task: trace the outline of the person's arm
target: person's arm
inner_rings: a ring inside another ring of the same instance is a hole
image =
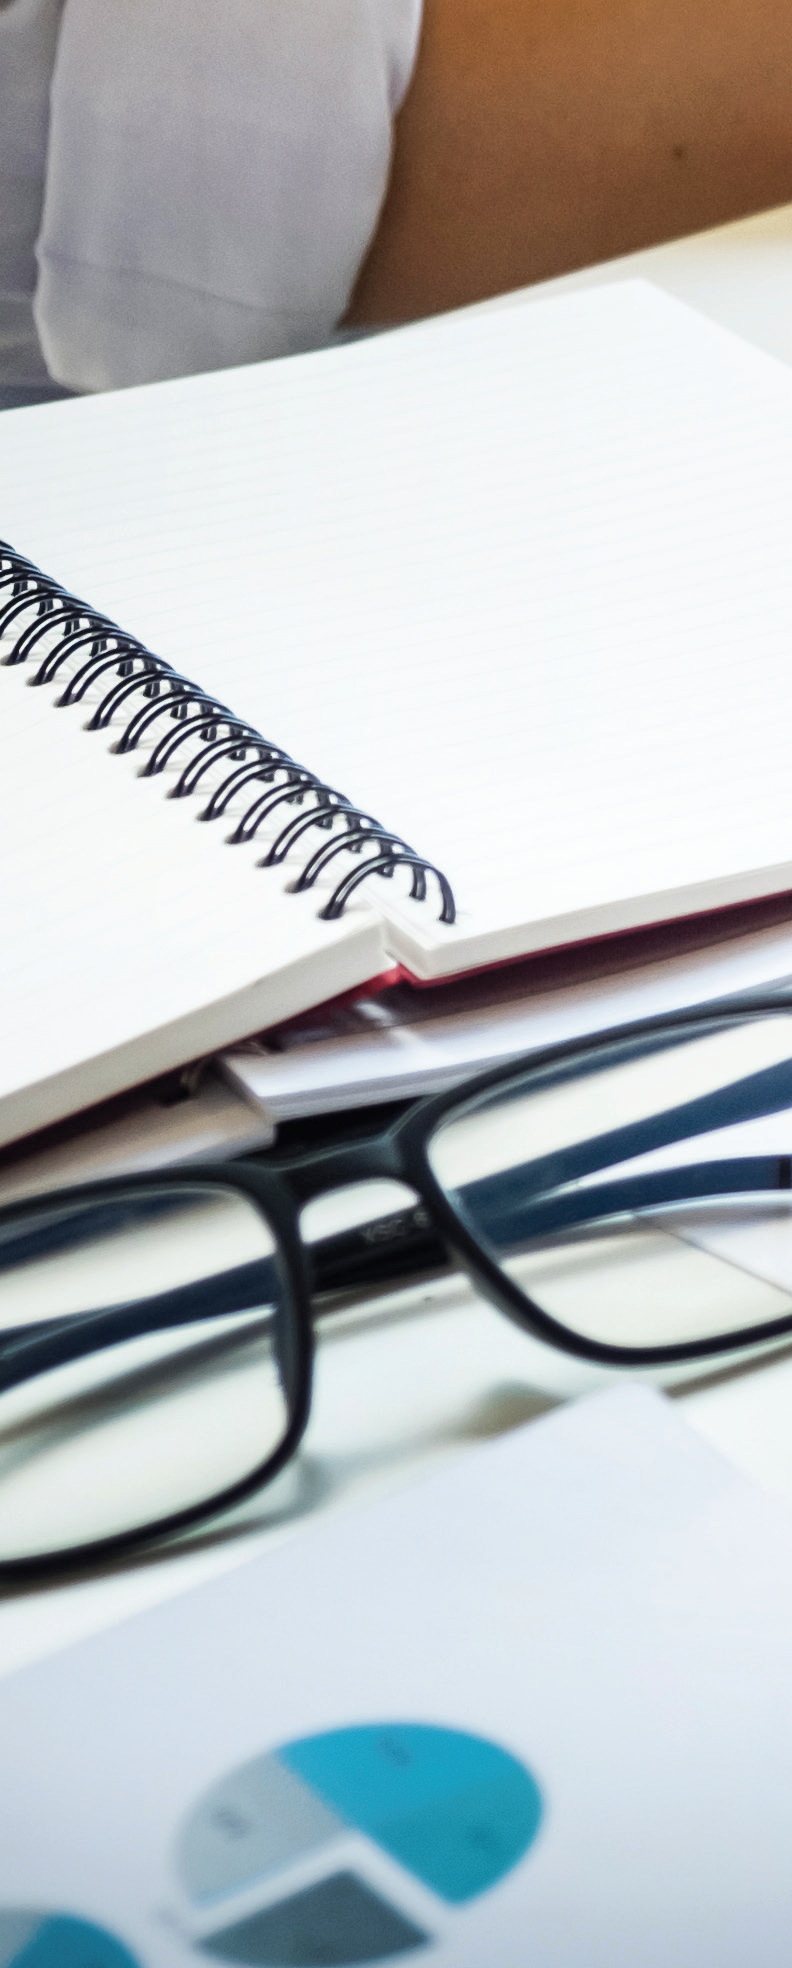
[[[391,185],[374,241],[359,276],[348,318],[356,323],[404,320],[467,302],[792,200],[792,0],[426,0],[423,33],[411,88],[397,121]]]

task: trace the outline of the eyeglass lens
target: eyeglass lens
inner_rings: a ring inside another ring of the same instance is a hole
[[[66,1551],[151,1524],[212,1499],[255,1471],[279,1450],[291,1419],[279,1351],[279,1270],[276,1239],[258,1208],[241,1192],[218,1185],[153,1185],[147,1189],[117,1190],[110,1199],[46,1205],[0,1228],[0,1562]]]
[[[102,1196],[47,1203],[0,1223],[0,1563],[66,1553],[204,1507],[266,1468],[286,1440],[292,1417],[289,1364],[282,1355],[294,1338],[276,1233],[245,1191],[217,1181],[172,1184],[153,1180]],[[528,1068],[491,1092],[459,1099],[427,1144],[430,1166],[456,1212],[513,1285],[576,1339],[625,1351],[697,1346],[792,1319],[792,1189],[779,1188],[780,1156],[792,1181],[792,1014],[778,1014],[627,1040],[540,1071]]]
[[[646,1040],[541,1076],[527,1072],[509,1086],[467,1101],[441,1125],[429,1144],[429,1164],[454,1207],[504,1272],[541,1311],[587,1342],[633,1349],[699,1344],[792,1316],[792,1197],[778,1191],[778,1157],[792,1150],[792,1017],[781,1014],[724,1027],[706,1026]]]

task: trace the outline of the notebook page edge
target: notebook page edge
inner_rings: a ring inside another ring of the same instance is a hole
[[[385,970],[380,929],[375,917],[361,914],[331,927],[331,934],[311,951],[257,979],[252,980],[215,1003],[196,1002],[177,1017],[155,1029],[140,1031],[107,1052],[73,1060],[51,1075],[0,1092],[0,1147],[138,1084],[217,1050],[339,993],[374,980]]]

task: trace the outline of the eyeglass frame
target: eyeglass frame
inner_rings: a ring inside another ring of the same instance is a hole
[[[463,1106],[529,1075],[538,1079],[560,1066],[597,1059],[643,1040],[710,1027],[716,1029],[770,1015],[792,1014],[792,997],[747,994],[645,1019],[534,1050],[417,1101],[379,1134],[262,1164],[251,1157],[172,1165],[145,1173],[122,1175],[40,1193],[0,1208],[0,1232],[9,1219],[21,1223],[50,1205],[59,1209],[160,1188],[223,1188],[250,1198],[274,1235],[288,1298],[275,1315],[288,1320],[295,1342],[291,1386],[283,1386],[291,1416],[281,1444],[261,1465],[212,1497],[141,1526],[52,1553],[0,1561],[0,1578],[29,1577],[98,1561],[176,1535],[236,1507],[267,1486],[293,1458],[310,1417],[315,1347],[310,1247],[300,1232],[300,1211],[319,1196],[368,1180],[390,1178],[414,1189],[453,1259],[487,1300],[526,1333],[555,1350],[599,1366],[618,1368],[659,1368],[748,1351],[792,1335],[792,1313],[757,1326],[660,1347],[629,1347],[593,1339],[567,1328],[538,1306],[490,1255],[454,1207],[429,1163],[428,1146],[445,1118]],[[8,1332],[43,1356],[40,1367],[10,1383],[16,1385],[83,1355],[89,1349],[69,1350],[67,1326],[61,1336],[20,1339],[21,1327],[0,1335],[0,1370]],[[72,1316],[112,1320],[116,1340],[141,1336],[147,1328],[124,1318],[125,1307],[105,1313]],[[761,1157],[763,1165],[778,1163],[781,1180],[754,1185],[759,1190],[792,1191],[792,1154]],[[561,1184],[536,1189],[537,1199]]]

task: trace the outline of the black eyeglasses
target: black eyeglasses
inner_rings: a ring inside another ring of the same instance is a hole
[[[266,1484],[296,1451],[310,1412],[312,1363],[311,1289],[338,1274],[336,1238],[312,1254],[300,1234],[303,1205],[340,1187],[382,1177],[409,1186],[444,1245],[488,1299],[528,1333],[567,1353],[611,1367],[658,1367],[734,1353],[792,1334],[792,1122],[776,1121],[773,1142],[768,1118],[792,1107],[792,1006],[767,996],[649,1021],[531,1056],[415,1106],[380,1134],[284,1162],[242,1160],[102,1182],[18,1204],[0,1212],[0,1573],[21,1573],[132,1547],[224,1511]],[[388,1215],[374,1229],[389,1237]]]

